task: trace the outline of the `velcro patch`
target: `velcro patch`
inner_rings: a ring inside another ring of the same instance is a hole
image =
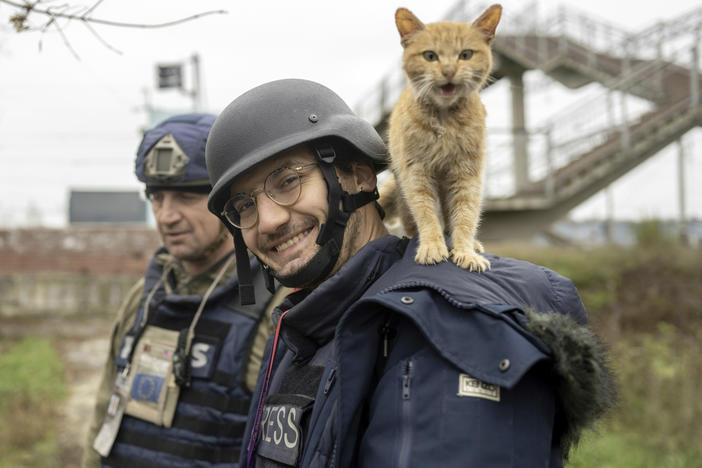
[[[259,443],[257,451],[258,455],[286,465],[297,465],[301,449],[302,441],[304,437],[302,425],[302,419],[305,409],[298,406],[287,404],[266,405],[263,410]]]
[[[460,397],[473,397],[482,398],[498,402],[500,401],[500,387],[496,385],[485,383],[467,374],[461,373],[459,377],[458,391],[457,395]]]

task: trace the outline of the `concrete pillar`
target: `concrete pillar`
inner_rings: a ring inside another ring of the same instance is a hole
[[[526,132],[526,124],[524,98],[523,72],[517,72],[509,75],[511,93],[512,113],[513,158],[513,172],[515,184],[515,190],[518,192],[527,185],[529,181],[528,148],[528,136]]]
[[[678,191],[679,213],[679,239],[686,244],[688,236],[688,230],[686,212],[685,181],[684,172],[685,174],[685,150],[683,140],[681,137],[678,142]]]
[[[606,244],[612,244],[615,242],[615,238],[614,203],[614,198],[611,184],[605,188],[606,208],[605,233]]]
[[[699,81],[699,52],[698,45],[700,38],[700,28],[696,28],[695,37],[696,39],[691,50],[692,55],[691,72],[691,78],[690,82],[691,88],[691,106],[696,107],[700,104]]]

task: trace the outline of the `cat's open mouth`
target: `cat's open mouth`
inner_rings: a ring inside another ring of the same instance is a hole
[[[456,91],[456,85],[449,83],[442,86],[440,86],[441,94],[446,97],[449,97],[454,95]]]

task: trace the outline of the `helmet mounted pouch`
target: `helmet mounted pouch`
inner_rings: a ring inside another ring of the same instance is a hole
[[[147,177],[159,180],[168,180],[180,178],[184,175],[189,159],[178,143],[173,134],[169,133],[160,138],[147,154],[145,158],[144,172]]]

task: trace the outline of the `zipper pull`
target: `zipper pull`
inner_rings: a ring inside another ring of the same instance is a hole
[[[332,368],[330,372],[324,387],[323,391],[325,395],[327,395],[332,387],[335,380],[336,369]]]
[[[383,357],[386,358],[388,357],[388,341],[393,339],[396,334],[396,330],[390,326],[390,320],[388,319],[383,325],[380,329],[379,332],[383,338]]]
[[[411,377],[412,363],[409,359],[404,367],[402,379],[402,396],[403,400],[410,400],[410,383]]]

